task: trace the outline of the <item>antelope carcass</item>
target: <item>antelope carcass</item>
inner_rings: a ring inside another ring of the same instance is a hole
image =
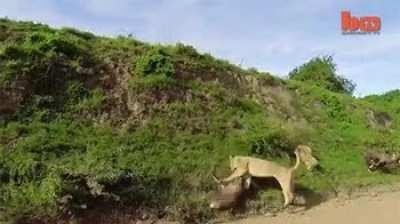
[[[217,209],[225,209],[234,207],[238,202],[241,196],[245,191],[249,189],[250,185],[251,177],[242,176],[234,179],[228,183],[224,183],[220,180],[213,174],[213,179],[219,184],[219,188],[217,193],[216,194],[212,199],[210,204],[210,208]]]

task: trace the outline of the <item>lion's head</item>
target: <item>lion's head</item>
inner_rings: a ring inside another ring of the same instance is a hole
[[[309,147],[305,145],[298,145],[295,151],[299,157],[302,162],[304,163],[308,170],[312,170],[314,168],[319,164],[317,159],[312,155],[312,149]]]

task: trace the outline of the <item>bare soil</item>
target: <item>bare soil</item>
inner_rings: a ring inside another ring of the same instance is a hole
[[[335,224],[339,223],[344,224],[360,224],[371,223],[396,224],[400,222],[400,191],[391,192],[385,191],[370,191],[361,194],[350,196],[342,196],[325,202],[308,210],[302,210],[299,208],[290,208],[278,214],[266,214],[262,216],[248,218],[231,222],[229,224],[305,224]]]

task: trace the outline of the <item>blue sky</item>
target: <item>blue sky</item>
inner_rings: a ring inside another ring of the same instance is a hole
[[[21,20],[33,20],[59,27],[70,26],[94,32],[98,34],[112,36],[120,34],[132,34],[140,40],[161,43],[170,43],[181,42],[195,46],[199,50],[247,67],[253,67],[282,77],[295,67],[318,55],[332,55],[338,65],[338,73],[357,82],[356,96],[379,93],[400,88],[400,21],[400,2],[393,0],[342,0],[301,0],[295,1],[283,0],[279,1],[251,0],[247,1],[237,0],[88,0],[12,0],[0,0],[0,16]],[[340,29],[340,14],[341,10],[350,10],[353,15],[358,16],[372,15],[381,17],[382,21],[381,35],[342,35]]]

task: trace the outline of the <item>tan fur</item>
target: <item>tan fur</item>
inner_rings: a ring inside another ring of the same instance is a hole
[[[230,167],[233,173],[228,177],[223,180],[223,182],[229,182],[238,177],[242,177],[243,175],[247,174],[253,177],[272,177],[276,179],[279,183],[282,189],[285,201],[284,204],[285,207],[291,203],[294,199],[294,183],[293,179],[294,175],[294,171],[299,167],[301,160],[305,163],[308,169],[310,169],[317,164],[317,160],[311,155],[312,151],[308,146],[300,145],[295,148],[296,162],[293,167],[286,167],[281,165],[274,162],[252,157],[240,156],[236,156],[230,159]]]
[[[313,157],[311,148],[307,146],[303,145],[299,145],[298,147],[300,147],[299,153],[300,159],[305,165],[308,170],[311,170],[317,166],[318,166],[318,160]]]

